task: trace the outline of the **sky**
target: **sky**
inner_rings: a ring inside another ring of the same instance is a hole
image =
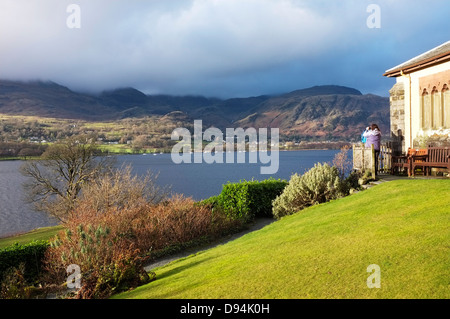
[[[0,0],[0,79],[54,81],[75,91],[93,93],[119,88],[133,87],[147,94],[197,95],[225,98],[278,94],[318,85],[341,85],[358,89],[364,94],[387,95],[396,80],[382,76],[385,71],[443,43],[450,40],[450,0],[195,0]]]

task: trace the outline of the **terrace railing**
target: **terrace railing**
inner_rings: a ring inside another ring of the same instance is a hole
[[[392,156],[392,148],[387,145],[381,145],[380,150],[378,157],[378,171],[375,171],[375,151],[372,144],[372,148],[368,148],[362,143],[358,143],[352,145],[353,153],[353,169],[361,171],[370,170],[374,179],[377,173],[390,173],[391,168]]]

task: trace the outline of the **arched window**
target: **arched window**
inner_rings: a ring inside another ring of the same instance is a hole
[[[432,125],[431,118],[432,118],[431,101],[430,96],[425,88],[422,93],[421,104],[421,125],[422,129],[430,129]]]
[[[450,92],[449,87],[445,84],[442,89],[441,96],[442,94],[441,106],[442,104],[442,115],[443,127],[446,128],[450,128]]]
[[[437,129],[442,127],[442,121],[441,98],[440,94],[436,87],[433,87],[433,89],[431,95],[431,119],[432,127],[433,129]]]

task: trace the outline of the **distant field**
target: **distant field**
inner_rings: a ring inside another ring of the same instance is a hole
[[[94,121],[70,119],[48,118],[36,116],[25,116],[0,114],[0,136],[4,135],[5,139],[10,141],[39,142],[42,144],[48,144],[48,141],[61,140],[69,136],[80,134],[87,134],[94,133],[98,136],[100,148],[106,152],[119,154],[142,153],[159,152],[162,150],[167,150],[171,144],[170,135],[176,124],[162,121],[157,117],[148,117],[136,118],[112,121]],[[10,157],[8,156],[7,160],[18,159],[24,159],[17,156]]]
[[[132,154],[133,152],[133,151],[130,146],[124,145],[113,144],[109,145],[100,145],[99,148],[101,151],[106,152],[115,153],[119,153]]]
[[[211,298],[228,299],[255,298],[262,299],[282,298],[287,299],[320,298],[450,298],[450,213],[450,180],[400,180],[381,184],[368,190],[348,197],[310,208],[271,224],[260,230],[246,235],[234,241],[177,261],[155,270],[157,277],[155,281],[131,291],[115,296],[115,298],[157,299],[176,298],[206,299]],[[368,265],[377,264],[381,271],[381,289],[367,287]]]

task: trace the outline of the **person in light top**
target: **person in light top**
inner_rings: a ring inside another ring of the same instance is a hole
[[[380,152],[381,136],[381,132],[377,124],[372,124],[371,126],[367,127],[363,135],[366,139],[365,147],[369,149],[372,145],[374,146],[375,154],[375,169],[377,174],[378,168],[378,159]]]

